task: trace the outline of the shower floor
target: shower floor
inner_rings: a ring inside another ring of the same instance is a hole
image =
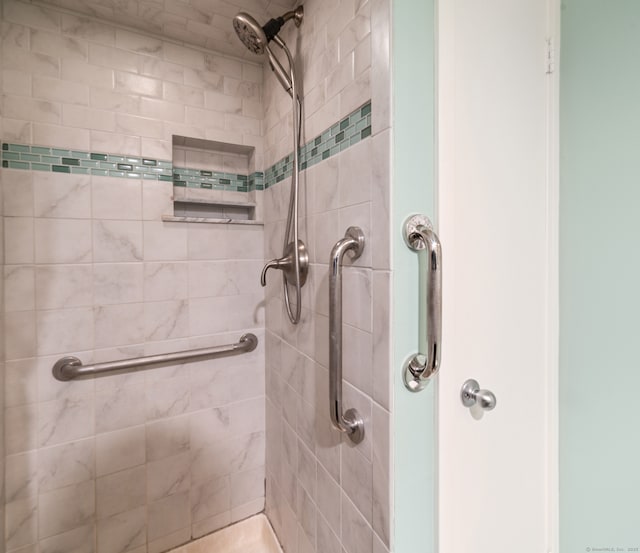
[[[204,537],[170,551],[169,553],[283,553],[269,522],[264,514],[258,514],[248,519],[238,522]]]

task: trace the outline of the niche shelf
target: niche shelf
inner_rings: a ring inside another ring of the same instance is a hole
[[[173,215],[162,216],[164,221],[224,224],[262,225],[261,206],[262,194],[257,193],[262,190],[262,173],[255,172],[255,147],[179,136],[173,136]]]

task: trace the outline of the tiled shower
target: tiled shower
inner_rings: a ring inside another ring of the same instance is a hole
[[[290,325],[283,306],[280,274],[270,273],[265,290],[258,280],[264,261],[281,255],[291,168],[291,102],[261,58],[236,50],[230,19],[237,10],[261,10],[273,16],[294,6],[288,1],[214,3],[220,14],[207,13],[205,2],[155,2],[2,1],[2,157],[3,339],[0,354],[3,387],[4,545],[6,553],[160,553],[265,510],[285,552],[380,553],[391,550],[391,510],[390,239],[390,0],[307,0],[302,27],[282,30],[303,78],[304,110],[301,186],[301,235],[309,248],[311,271],[303,292],[302,322]],[[330,249],[350,225],[362,227],[367,241],[362,257],[344,268],[344,401],[364,414],[366,439],[355,447],[331,427],[328,409],[328,266]],[[251,353],[69,382],[54,381],[50,368],[61,356],[74,355],[90,363],[232,343],[247,331],[258,335],[259,347]]]

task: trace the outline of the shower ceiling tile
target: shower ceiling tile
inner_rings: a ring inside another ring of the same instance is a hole
[[[232,24],[233,16],[240,11],[247,11],[262,23],[291,9],[300,2],[296,0],[185,0],[165,0],[161,3],[144,0],[44,0],[44,3],[150,34],[158,35],[193,46],[197,46],[236,57],[258,61],[263,59],[250,53],[235,36]]]

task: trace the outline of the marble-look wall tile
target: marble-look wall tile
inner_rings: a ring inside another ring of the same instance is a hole
[[[188,276],[190,268],[186,263],[157,262],[159,263],[150,262],[144,264],[144,297],[145,301],[158,301],[180,299],[186,298],[189,292],[188,283]]]
[[[141,546],[142,551],[146,551],[146,511],[145,507],[139,507],[129,511],[119,513],[112,516],[99,519],[97,525],[97,553],[127,553],[137,551],[137,548]]]
[[[131,221],[96,220],[93,223],[93,258],[95,262],[115,262],[142,261],[143,257],[142,222]]]
[[[87,264],[77,265],[40,265],[35,267],[35,289],[36,308],[41,309],[52,309],[88,306],[93,304],[93,287],[91,266]]]
[[[98,519],[103,518],[134,509],[145,504],[146,496],[146,481],[147,471],[143,465],[100,477],[96,481],[96,506]]]
[[[121,388],[114,394],[112,390],[108,390],[97,392],[95,400],[96,426],[96,432],[101,433],[137,426],[146,423],[145,403],[142,399],[145,393],[143,384],[138,384],[134,386],[129,386]]]
[[[96,472],[97,476],[101,476],[114,473],[122,470],[144,464],[146,459],[145,444],[145,427],[141,425],[111,432],[96,435]]]
[[[41,403],[38,410],[38,445],[42,447],[61,443],[91,436],[94,431],[94,403],[92,397],[79,397],[77,398],[50,401]]]
[[[106,264],[95,264],[93,267],[93,278],[94,300],[97,305],[117,304],[140,302],[143,300],[143,263],[130,263]]]
[[[37,498],[25,498],[8,503],[5,507],[5,535],[6,545],[9,550],[35,543],[38,538],[38,505]]]
[[[34,262],[34,222],[32,217],[4,217],[4,260],[5,264],[26,264]]]
[[[5,313],[4,318],[4,338],[5,358],[9,360],[30,357],[34,356],[36,352],[36,313],[33,311],[18,311],[20,312]]]
[[[172,182],[79,175],[73,166],[70,173],[5,170],[3,237],[6,267],[3,317],[6,345],[5,435],[6,537],[0,539],[12,553],[158,553],[264,509],[265,446],[264,347],[245,355],[63,383],[53,380],[50,368],[61,355],[76,354],[84,364],[233,342],[247,329],[263,340],[264,292],[257,282],[264,258],[263,229],[165,223],[161,216],[174,213]],[[4,141],[171,160],[172,134],[209,137],[255,147],[251,168],[263,169],[262,126],[262,67],[165,43],[141,34],[121,30],[97,20],[11,0],[4,3],[5,95]],[[191,261],[222,261],[226,289],[215,288]],[[224,171],[248,172],[246,157],[241,167],[233,156],[223,161]],[[221,417],[220,426],[207,426],[216,407]],[[227,484],[218,492],[209,484],[217,479]],[[207,300],[196,309],[189,298]],[[230,201],[246,194],[224,195]],[[218,302],[220,312],[206,311]]]
[[[147,495],[150,501],[155,501],[174,494],[190,490],[190,474],[189,465],[190,455],[188,451],[177,455],[168,457],[155,461],[150,461],[147,465]]]
[[[129,304],[109,305],[99,306],[94,308],[95,331],[95,343],[96,347],[105,347],[139,343],[144,341],[144,305],[141,303],[133,303]]]
[[[5,460],[5,473],[4,477],[5,485],[5,501],[7,504],[20,499],[32,498],[36,498],[38,493],[38,460],[36,450],[31,450],[20,454],[7,456]]]
[[[51,219],[37,218],[34,225],[35,233],[35,263],[84,263],[92,261],[91,233],[91,225],[89,220],[65,219]]]
[[[55,553],[61,551],[65,551],[65,553],[95,553],[95,526],[92,522],[87,525],[41,540],[39,544],[41,553]]]
[[[3,191],[3,198],[4,216],[20,217],[32,217],[34,213],[33,184],[33,173],[29,171],[15,170],[4,168],[3,171],[5,176],[2,181]],[[23,74],[15,72],[17,76]]]
[[[153,541],[157,539],[174,533],[188,527],[190,515],[189,492],[181,492],[164,498],[158,501],[150,503],[148,507],[148,537],[149,541]]]
[[[4,406],[9,407],[27,404],[37,402],[39,397],[37,363],[34,358],[29,358],[5,362]]]
[[[190,496],[191,512],[192,521],[197,522],[217,516],[230,511],[231,507],[231,488],[229,474],[192,487]]]
[[[4,415],[4,441],[5,453],[9,455],[34,449],[37,447],[38,429],[38,412],[37,405],[33,404],[28,404],[14,407],[6,408]]]
[[[188,302],[184,300],[176,301],[154,302],[148,302],[145,304],[144,317],[144,332],[146,341],[154,341],[165,340],[184,337],[189,335]]]
[[[91,202],[92,216],[97,219],[140,220],[142,215],[142,181],[135,179],[115,179],[111,177],[101,177],[93,176],[91,180]]]
[[[86,175],[71,175],[48,172],[35,172],[33,180],[34,208],[35,217],[50,218],[89,218],[91,214],[91,198],[90,177]]]
[[[88,350],[92,348],[94,343],[93,328],[94,315],[92,309],[88,307],[79,307],[79,308],[38,311],[36,319],[38,342],[37,349],[39,355],[44,355],[74,351]]]
[[[35,280],[33,267],[28,265],[12,265],[4,267],[4,308],[6,312],[32,310],[35,308]]]
[[[146,458],[150,461],[154,461],[179,454],[188,452],[190,448],[189,423],[189,416],[181,416],[161,420],[147,424],[146,429]]]
[[[76,484],[41,494],[38,499],[38,536],[44,538],[84,526],[92,521],[95,514],[95,482],[91,480],[80,484]]]
[[[45,448],[38,452],[38,491],[42,493],[69,485],[91,480],[95,477],[95,440],[91,439],[68,443],[57,446]]]

